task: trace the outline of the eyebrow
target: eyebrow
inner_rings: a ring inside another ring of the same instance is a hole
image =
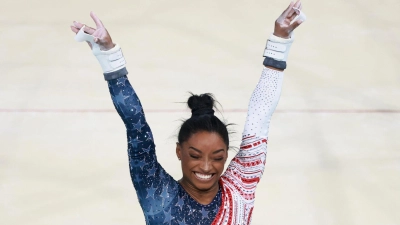
[[[196,151],[200,153],[202,153],[202,151],[191,146],[188,148]],[[220,149],[215,151],[211,154],[216,154],[222,151],[224,151],[224,149]]]

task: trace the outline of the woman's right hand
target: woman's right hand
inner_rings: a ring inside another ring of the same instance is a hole
[[[70,26],[71,29],[76,35],[82,27],[85,26],[84,31],[86,33],[93,36],[94,38],[94,42],[99,45],[100,49],[100,50],[105,51],[112,49],[115,45],[112,41],[112,39],[108,32],[99,18],[92,12],[90,14],[91,17],[94,21],[96,25],[96,29],[90,27],[84,24],[74,21],[72,26]],[[91,45],[88,41],[88,43],[92,50],[92,47]]]

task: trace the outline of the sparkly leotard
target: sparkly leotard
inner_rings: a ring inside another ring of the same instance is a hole
[[[152,225],[166,224],[171,225],[195,224],[204,225],[215,224],[238,225],[250,224],[254,205],[256,187],[263,172],[266,158],[268,130],[271,117],[278,103],[283,79],[283,73],[272,69],[264,68],[260,79],[251,97],[240,150],[232,160],[219,182],[220,187],[218,192],[211,203],[207,205],[203,205],[197,202],[183,189],[181,185],[168,174],[158,162],[156,157],[154,140],[149,126],[146,121],[145,116],[139,98],[125,75],[115,79],[108,80],[109,89],[115,107],[126,126],[127,131],[129,164],[131,177],[141,206],[144,213],[147,224]]]

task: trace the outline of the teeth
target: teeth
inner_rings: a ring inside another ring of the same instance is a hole
[[[209,175],[202,174],[198,173],[195,173],[196,176],[201,179],[209,179],[213,176],[211,174]]]

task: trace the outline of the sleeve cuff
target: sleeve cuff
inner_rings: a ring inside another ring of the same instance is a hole
[[[128,72],[126,68],[126,67],[123,68],[113,72],[108,73],[104,73],[104,79],[107,81],[119,78],[128,74]]]
[[[287,66],[287,63],[284,61],[279,61],[269,57],[265,57],[264,62],[263,60],[263,65],[266,66],[273,67],[278,69],[285,70]]]

